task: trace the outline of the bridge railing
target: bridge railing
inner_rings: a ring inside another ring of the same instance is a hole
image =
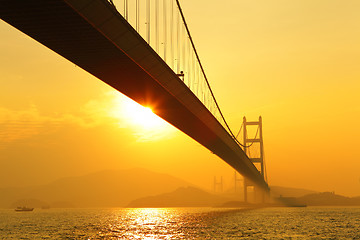
[[[222,125],[233,135],[226,122],[216,101],[197,53],[184,17],[178,0],[106,0],[117,9],[117,10],[170,67]]]

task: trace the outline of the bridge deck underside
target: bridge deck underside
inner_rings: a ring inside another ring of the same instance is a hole
[[[2,19],[18,29],[82,68],[119,91],[141,104],[153,106],[155,113],[191,137],[217,155],[240,173],[262,187],[267,188],[267,185],[258,171],[241,149],[217,120],[169,67],[122,17],[104,0],[39,0],[35,1],[15,0],[1,0],[0,15]]]

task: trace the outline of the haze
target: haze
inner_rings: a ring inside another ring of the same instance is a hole
[[[319,191],[332,191],[349,196],[360,195],[360,155],[357,146],[360,135],[360,80],[360,2],[356,0],[293,0],[255,1],[231,0],[224,2],[199,0],[195,1],[183,0],[182,5],[192,34],[212,87],[225,115],[235,132],[239,129],[244,115],[251,121],[263,116],[265,153],[270,185],[304,188]],[[7,24],[0,21],[0,188],[44,184],[65,176],[77,176],[106,169],[123,169],[139,167],[170,174],[207,189],[212,188],[213,176],[223,176],[227,189],[233,185],[233,170],[217,157],[189,137],[167,124],[150,127],[135,123],[139,116],[132,117],[126,110],[131,101],[99,80]]]

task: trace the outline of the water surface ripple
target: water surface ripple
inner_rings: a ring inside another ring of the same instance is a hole
[[[309,207],[307,208],[273,208],[248,210],[242,209],[192,208],[144,209],[50,209],[46,210],[36,209],[32,212],[16,212],[12,210],[0,210],[0,239],[360,239],[360,208],[331,208]]]

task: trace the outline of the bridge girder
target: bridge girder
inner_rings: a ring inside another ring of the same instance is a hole
[[[224,128],[193,93],[189,89],[176,74],[114,8],[105,0],[38,0],[34,1],[22,0],[1,0],[0,16],[3,20],[59,54],[142,105],[152,106],[155,113],[174,126],[182,131],[207,148],[226,162],[237,171],[257,185],[268,190],[268,185],[253,164]]]

